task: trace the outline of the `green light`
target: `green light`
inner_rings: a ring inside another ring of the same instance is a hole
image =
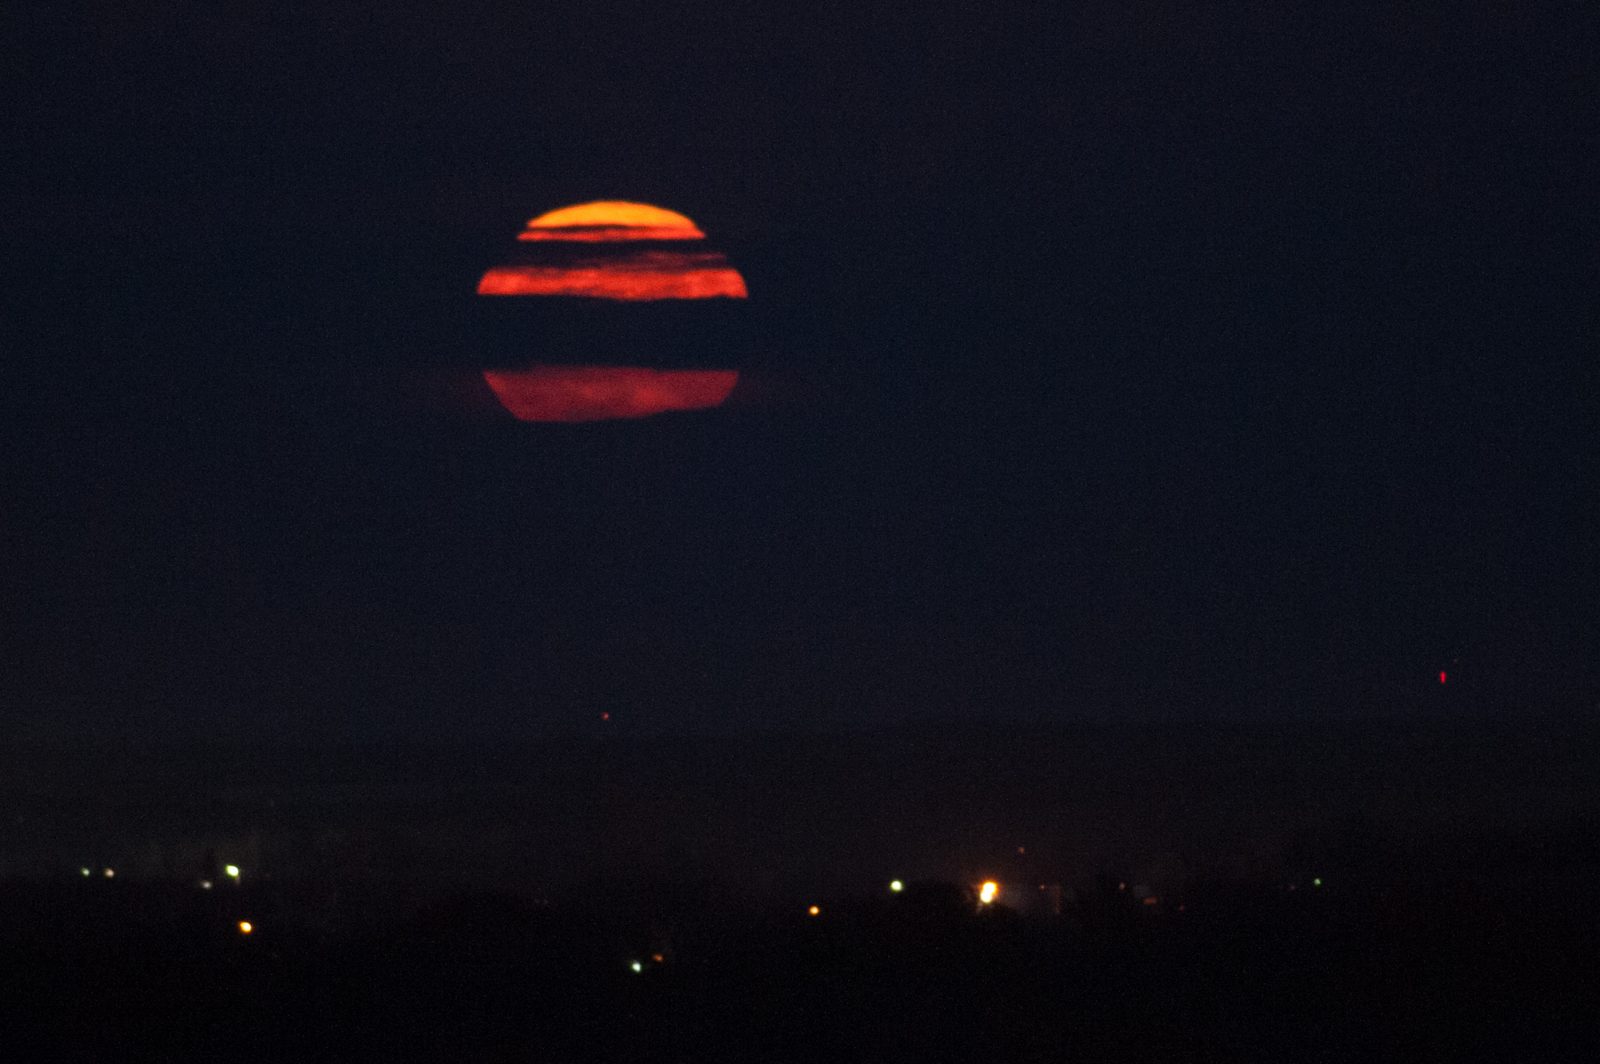
[[[1323,885],[1323,881],[1320,876],[1313,879],[1313,887],[1320,887]]]
[[[225,874],[230,878],[234,879],[238,879],[240,875],[240,870],[237,865],[229,864],[224,867]]]
[[[902,881],[898,879],[890,881],[889,887],[890,891],[898,894],[904,890],[904,885]]]
[[[635,961],[630,962],[629,968],[635,973],[642,973],[644,967],[641,961],[633,960]]]

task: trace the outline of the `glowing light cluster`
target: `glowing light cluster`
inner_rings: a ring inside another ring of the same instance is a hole
[[[978,892],[978,898],[981,905],[989,905],[996,901],[1000,893],[1000,887],[998,883],[992,880],[986,880],[980,886]]]

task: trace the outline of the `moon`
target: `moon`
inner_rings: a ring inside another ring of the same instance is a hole
[[[721,252],[687,244],[705,240],[705,233],[686,215],[650,204],[605,199],[556,209],[532,218],[517,238],[520,243],[541,243],[548,246],[528,249],[512,261],[490,267],[479,280],[477,294],[491,297],[562,297],[634,303],[642,302],[748,298],[744,279]],[[713,409],[726,401],[739,381],[739,372],[725,369],[662,370],[619,366],[566,366],[536,365],[520,369],[483,370],[484,379],[505,410],[521,421],[570,423],[642,418],[662,413]],[[586,248],[562,248],[575,243]]]
[[[733,370],[689,370],[667,371],[642,368],[595,366],[581,367],[537,366],[522,370],[487,370],[482,374],[504,408],[519,420],[534,422],[579,422],[642,418],[665,412],[704,410],[720,406],[732,392],[740,374]]]
[[[647,204],[607,199],[552,210],[530,220],[517,239],[522,242],[601,244],[593,253],[576,257],[558,253],[559,249],[533,250],[518,261],[492,267],[479,278],[478,295],[572,297],[633,302],[722,298],[743,299],[749,296],[743,278],[720,251],[653,246],[643,250],[626,246],[640,242],[671,245],[704,240],[704,232],[684,214]],[[608,250],[604,245],[623,245]]]
[[[595,201],[549,211],[529,221],[526,228],[518,237],[519,241],[611,242],[637,240],[699,240],[705,237],[692,220],[682,214],[652,205],[627,201]]]
[[[687,253],[664,251],[644,251],[604,258],[583,258],[566,265],[515,264],[492,267],[481,278],[476,292],[484,296],[564,296],[636,302],[666,300],[725,298],[744,299],[748,294],[743,278],[719,252]]]

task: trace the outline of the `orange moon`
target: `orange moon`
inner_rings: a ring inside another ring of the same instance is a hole
[[[635,240],[701,240],[705,236],[690,219],[681,214],[651,205],[626,201],[595,201],[547,212],[529,221],[526,228],[517,238],[521,241],[613,242]]]
[[[496,297],[571,297],[632,303],[670,300],[747,299],[744,279],[719,251],[673,246],[704,239],[704,233],[685,215],[648,204],[609,200],[562,207],[529,220],[518,241],[594,245],[578,257],[557,248],[527,250],[516,261],[491,267],[479,279],[477,294]],[[580,422],[647,417],[658,413],[712,409],[724,403],[740,379],[735,369],[660,370],[634,367],[537,365],[524,369],[486,369],[482,375],[504,409],[520,420],[534,422]]]

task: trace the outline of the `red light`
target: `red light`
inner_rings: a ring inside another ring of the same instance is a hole
[[[599,718],[603,721],[609,721],[611,718],[611,714],[608,712],[602,712]]]
[[[721,298],[746,299],[748,294],[743,278],[720,253],[652,251],[585,260],[566,265],[505,265],[492,267],[481,278],[476,291],[482,296],[564,296],[630,301]]]
[[[1447,683],[1448,675],[1444,669],[1439,672],[1439,682],[1442,686]]]
[[[599,366],[538,366],[521,370],[485,370],[483,376],[505,409],[519,420],[538,422],[575,422],[646,417],[663,412],[703,410],[718,407],[732,392],[740,374],[735,370],[659,370],[643,368]]]

